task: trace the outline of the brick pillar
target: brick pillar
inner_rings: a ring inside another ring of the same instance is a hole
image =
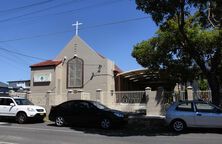
[[[187,89],[187,99],[189,100],[193,100],[194,99],[193,96],[193,90],[192,86],[188,86]]]
[[[145,90],[145,92],[147,100],[146,113],[146,115],[149,115],[149,101],[150,97],[151,89],[150,87],[146,87]]]
[[[31,101],[32,101],[31,98],[31,91],[27,91],[26,96],[27,99]]]
[[[83,92],[85,91],[81,90],[76,91],[80,94],[80,99],[82,100],[86,100],[86,99],[83,94]]]
[[[162,87],[159,87],[157,91],[151,91],[151,88],[146,88],[146,94],[148,94],[148,99],[147,106],[146,111],[147,109],[146,114],[148,116],[152,116],[156,117],[155,116],[159,117],[159,116],[163,115],[162,112],[163,105],[164,91]]]
[[[102,90],[103,89],[97,89],[96,92],[96,96],[95,100],[100,102],[103,103]]]

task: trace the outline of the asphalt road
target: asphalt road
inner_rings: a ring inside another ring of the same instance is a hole
[[[188,130],[188,132],[183,134],[172,133],[165,129],[148,128],[137,126],[137,128],[130,127],[126,127],[121,129],[111,130],[103,130],[95,128],[67,127],[55,127],[51,122],[41,123],[25,124],[21,125],[14,123],[0,122],[0,144],[218,144],[222,143],[222,129],[196,129]]]

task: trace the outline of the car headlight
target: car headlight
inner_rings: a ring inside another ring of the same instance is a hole
[[[35,111],[33,108],[27,108],[27,110],[32,112]]]
[[[118,117],[122,117],[121,118],[125,116],[121,113],[115,112],[114,115]]]

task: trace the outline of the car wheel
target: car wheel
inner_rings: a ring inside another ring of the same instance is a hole
[[[57,116],[55,120],[56,127],[57,126],[59,126],[60,127],[65,125],[65,121],[63,117],[61,116]]]
[[[171,123],[171,127],[174,131],[179,132],[181,132],[185,130],[186,129],[186,125],[184,121],[182,120],[177,119],[179,120],[175,120]]]
[[[21,112],[17,114],[16,119],[19,124],[24,124],[25,123],[27,119],[27,115],[23,112]]]
[[[111,121],[109,119],[105,118],[101,120],[100,125],[102,129],[110,129],[112,125],[111,126]]]

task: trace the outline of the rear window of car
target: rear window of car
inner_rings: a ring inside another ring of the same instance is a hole
[[[193,106],[191,102],[183,102],[185,103],[181,103],[177,105],[176,110],[179,111],[184,111],[193,112]]]
[[[196,103],[196,108],[198,112],[214,112],[215,111],[215,107],[212,106],[206,103]]]
[[[8,105],[9,107],[10,103],[13,103],[13,100],[9,98],[0,98],[0,105]]]

